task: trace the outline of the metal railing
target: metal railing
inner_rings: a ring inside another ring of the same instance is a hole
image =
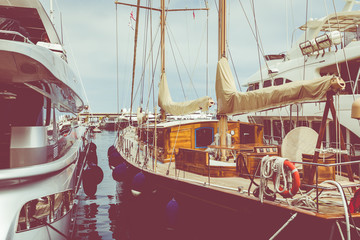
[[[2,34],[6,34],[14,36],[12,37],[13,38],[8,40],[18,41],[20,41],[16,39],[17,36],[23,39],[23,42],[29,43],[34,45],[34,43],[29,40],[30,39],[26,37],[20,33],[16,31],[2,30],[0,30],[0,34],[2,33]],[[4,39],[1,35],[0,36],[0,39]]]

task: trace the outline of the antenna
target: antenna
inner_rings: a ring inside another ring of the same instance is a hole
[[[54,14],[53,4],[53,0],[50,0],[50,19],[53,24],[54,24],[54,19],[53,12]]]
[[[62,14],[60,11],[60,18],[61,32],[61,44],[64,44],[63,35],[63,27],[62,18]]]

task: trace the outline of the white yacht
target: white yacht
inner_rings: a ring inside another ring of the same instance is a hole
[[[316,78],[327,75],[335,75],[340,76],[346,81],[346,88],[335,100],[340,124],[346,143],[353,147],[360,142],[360,126],[359,121],[351,118],[351,105],[355,99],[360,97],[359,81],[360,69],[360,11],[353,11],[354,5],[359,3],[353,0],[346,0],[342,11],[332,13],[319,19],[310,19],[299,28],[304,32],[290,50],[283,54],[265,56],[265,67],[251,76],[247,81],[248,91],[285,84],[290,82]],[[264,128],[264,133],[269,141],[280,143],[282,139],[294,126],[308,126],[318,131],[320,126],[323,111],[325,107],[325,103],[308,103],[285,106],[281,108],[259,112],[252,114],[234,116],[234,119],[240,119],[263,124]],[[336,137],[328,130],[335,127],[331,118],[327,119],[327,131],[323,140],[329,145],[336,141]]]
[[[0,0],[0,141],[0,239],[65,239],[70,237],[71,217],[75,195],[80,182],[80,177],[83,167],[88,132],[86,128],[78,126],[77,115],[83,108],[84,104],[80,96],[80,84],[79,80],[71,69],[67,61],[66,53],[50,19],[40,2],[36,0]]]

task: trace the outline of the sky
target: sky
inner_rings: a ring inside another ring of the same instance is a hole
[[[136,8],[122,5],[115,5],[114,0],[54,0],[55,16],[55,26],[64,40],[64,46],[67,51],[69,62],[81,77],[86,95],[85,101],[89,103],[91,112],[98,113],[115,113],[124,108],[130,108],[132,70],[135,30],[135,21],[129,19],[132,13],[139,23],[139,32],[135,78],[135,90],[139,89],[135,94],[134,107],[140,106],[153,112],[157,102],[157,87],[160,80],[160,62],[157,58],[159,43],[159,13],[153,10],[151,20],[153,44],[150,44],[150,28],[145,28],[146,24],[145,18],[150,19],[146,10],[140,10],[140,17],[136,17]],[[251,30],[254,26],[254,15],[262,44],[265,54],[274,54],[283,53],[289,48],[301,31],[296,29],[305,23],[306,18],[319,18],[335,11],[340,11],[344,5],[345,0],[335,0],[335,8],[332,0],[255,0],[253,11],[249,0],[227,0],[228,31],[227,35],[231,58],[229,58],[235,79],[242,85],[246,83],[246,79],[259,69],[259,63],[264,64],[259,56],[256,42]],[[215,82],[218,44],[217,29],[217,8],[214,1],[209,1],[209,11],[169,12],[167,16],[166,47],[166,70],[170,91],[174,101],[180,101],[189,100],[207,95],[215,99]],[[204,0],[164,0],[169,9],[180,8],[205,8]],[[49,9],[49,3],[42,0],[45,9]],[[153,7],[159,8],[159,1],[153,1]],[[149,87],[154,80],[155,94]],[[140,84],[141,75],[144,82],[144,89]],[[121,1],[136,4],[135,0]],[[238,89],[243,91],[247,88],[241,87],[237,84]],[[153,56],[148,53],[152,46]],[[148,1],[142,0],[144,6]]]

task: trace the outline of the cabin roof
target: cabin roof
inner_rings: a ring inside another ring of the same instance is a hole
[[[199,119],[195,119],[197,120],[176,120],[168,122],[165,122],[157,124],[157,127],[161,127],[164,128],[176,126],[181,125],[191,124],[198,123],[213,122],[217,122],[217,120]]]

